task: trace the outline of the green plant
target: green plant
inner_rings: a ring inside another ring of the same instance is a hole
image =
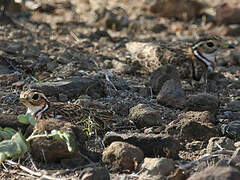
[[[81,124],[80,126],[82,129],[89,137],[95,134],[96,134],[96,129],[99,128],[99,124],[97,123],[89,116],[89,117],[85,119],[78,123]]]
[[[73,136],[72,136],[68,133],[64,131],[56,130],[52,130],[50,134],[47,133],[43,134],[35,135],[36,131],[36,130],[27,138],[23,136],[21,132],[17,132],[17,131],[11,128],[5,127],[7,128],[1,128],[0,126],[0,141],[1,139],[0,146],[0,165],[5,159],[10,158],[14,158],[19,157],[23,155],[30,150],[30,144],[29,146],[30,141],[36,138],[42,138],[51,137],[65,141],[70,152],[73,152],[75,148],[75,141]],[[25,114],[27,115],[19,115],[18,118],[19,122],[26,124],[30,124],[34,126],[36,125],[36,119],[29,114]]]

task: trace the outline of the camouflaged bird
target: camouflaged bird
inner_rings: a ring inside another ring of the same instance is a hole
[[[65,104],[67,103],[57,102],[50,102],[47,98],[42,92],[38,90],[31,89],[26,91],[21,92],[20,97],[20,102],[24,104],[27,108],[27,113],[31,113],[30,114],[37,119],[45,119],[52,118],[63,119],[71,122],[75,124],[78,124],[89,117],[90,117],[97,121],[98,122],[102,122],[102,124],[105,124],[105,122],[109,121],[114,118],[115,114],[113,111],[109,110],[105,110],[93,108],[94,107],[88,108],[75,104],[71,103]]]
[[[216,64],[216,55],[219,50],[223,49],[227,49],[234,48],[233,46],[228,44],[221,38],[217,36],[213,35],[205,35],[200,37],[197,41],[193,42],[181,42],[181,41],[169,43],[164,42],[156,43],[131,42],[126,44],[127,49],[133,54],[140,63],[151,71],[156,70],[160,65],[170,64],[175,65],[180,72],[180,75],[184,77],[186,75],[190,74],[194,80],[199,81],[202,77],[206,85],[207,81],[207,76],[209,72],[213,72],[215,68]],[[181,70],[184,65],[186,66],[185,70]],[[184,71],[186,72],[184,76]]]

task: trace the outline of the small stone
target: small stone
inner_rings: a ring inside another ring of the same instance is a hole
[[[67,79],[51,82],[35,83],[30,85],[30,88],[38,89],[44,91],[47,95],[51,96],[55,96],[57,97],[59,93],[65,94],[69,98],[75,98],[79,96],[80,95],[86,95],[86,94],[92,97],[100,97],[105,96],[104,88],[101,84],[99,80],[92,78],[83,77],[79,76],[75,76]]]
[[[158,16],[172,18],[176,18],[181,20],[185,20],[185,21],[193,19],[197,17],[201,12],[201,11],[204,7],[205,6],[201,3],[197,1],[184,0],[178,1],[180,0],[159,0],[157,1],[151,1],[150,6],[149,8],[152,13],[156,13]],[[177,6],[177,10],[176,8]]]
[[[216,136],[216,134],[218,134],[217,130],[207,124],[204,124],[191,119],[181,119],[180,121],[176,122],[172,122],[167,126],[165,130],[167,134],[172,135],[177,138],[186,141],[191,141],[195,140],[200,141],[207,140],[214,136]]]
[[[185,98],[186,100],[184,89],[183,91],[182,86],[180,80],[176,80],[173,79],[166,81],[163,85],[160,91],[157,96],[157,102],[163,105],[172,107],[177,108],[183,108],[185,102]]]
[[[161,116],[160,112],[159,111],[152,108],[147,105],[143,104],[138,104],[138,105],[131,108],[129,114],[129,119],[133,121],[136,125],[138,128],[149,127],[159,125],[162,123]]]
[[[176,69],[173,65],[166,65],[159,67],[159,68],[152,72],[151,77],[150,83],[154,94],[158,94],[159,92],[163,87],[164,83],[168,81],[173,79],[174,80],[179,81],[179,76]],[[164,88],[166,88],[167,85],[166,84]],[[171,84],[172,84],[171,80],[170,83]],[[180,85],[176,86],[179,87],[179,86]]]
[[[218,97],[208,94],[200,94],[196,95],[193,95],[188,97],[186,101],[185,106],[186,111],[207,111],[211,112],[215,115],[217,113],[219,106],[219,101]]]
[[[194,173],[193,175],[188,178],[188,180],[208,180],[212,179],[219,180],[217,179],[226,180],[238,180],[240,176],[240,172],[236,169],[231,167],[218,167],[214,166],[212,167],[208,167],[202,171]]]
[[[228,150],[235,150],[235,148],[233,140],[230,139],[226,137],[211,137],[213,138],[209,139],[209,142],[207,146],[207,153],[209,153],[209,154],[220,149],[220,148],[221,147]],[[218,145],[220,146],[219,148]]]
[[[174,166],[175,163],[174,162],[172,159],[164,158],[144,158],[144,161],[140,168],[141,174],[153,176],[162,175],[167,176],[172,172],[173,172],[175,167]]]
[[[200,112],[196,111],[187,111],[189,112],[184,112],[179,114],[178,117],[179,120],[183,119],[187,119],[202,123],[210,123],[214,124],[216,123],[216,119],[212,113],[208,111],[204,111]]]
[[[124,133],[122,134],[113,132],[109,132],[105,134],[103,142],[105,146],[109,146],[112,142],[119,141],[125,142],[133,145],[138,147],[143,151],[145,156],[150,157],[157,157],[155,156],[161,157],[165,157],[174,159],[178,159],[179,158],[178,153],[179,155],[179,152],[182,148],[179,141],[170,136],[165,136],[157,134],[157,135],[153,134],[135,133]]]
[[[237,6],[237,4],[231,1],[227,1],[227,3],[220,4],[220,5],[216,7],[216,20],[218,24],[239,24],[240,22],[240,13],[239,6]]]
[[[58,130],[70,134],[75,144],[75,150],[74,152],[70,152],[67,147],[67,144],[63,140],[54,138],[37,138],[32,140],[30,144],[31,153],[34,160],[39,161],[51,163],[54,162],[58,162],[63,159],[69,159],[74,158],[81,157],[79,153],[79,152],[83,153],[86,152],[85,142],[87,139],[86,135],[81,128],[71,124],[70,122],[59,120],[61,119],[52,119],[54,118],[50,119],[38,120],[36,125],[35,127],[37,130],[36,134],[40,134],[49,133],[53,130]]]
[[[126,170],[135,171],[140,163],[143,161],[144,157],[142,150],[137,147],[127,143],[123,142],[115,141],[108,147],[104,150],[103,154],[102,161],[107,164],[112,168],[114,168],[122,170]]]
[[[8,127],[12,128],[16,130],[21,130],[21,132],[25,132],[26,128],[27,130],[28,125],[24,124],[19,122],[17,118],[17,115],[13,115],[9,114],[0,113],[0,127],[3,128]]]

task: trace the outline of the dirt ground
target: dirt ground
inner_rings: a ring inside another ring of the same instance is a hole
[[[32,1],[28,0],[22,5],[9,1],[9,6],[0,1],[0,5],[5,6],[5,13],[0,16],[0,114],[17,115],[26,113],[25,107],[17,101],[21,91],[30,87],[38,87],[45,91],[51,101],[76,102],[81,100],[97,102],[115,111],[119,117],[118,121],[110,123],[111,131],[126,133],[146,133],[150,128],[157,135],[165,128],[165,132],[171,131],[174,123],[170,124],[179,114],[189,111],[183,108],[177,108],[160,105],[149,87],[151,72],[137,63],[125,46],[126,42],[139,41],[146,42],[157,41],[174,42],[192,40],[198,37],[202,32],[218,35],[231,44],[235,45],[235,50],[220,52],[217,57],[217,66],[211,82],[210,94],[219,99],[219,105],[214,113],[215,123],[212,128],[218,129],[222,124],[226,124],[232,121],[240,120],[240,108],[238,104],[240,99],[240,80],[240,59],[239,49],[240,31],[239,22],[233,23],[231,18],[236,19],[237,15],[232,14],[227,17],[221,17],[221,12],[225,15],[221,7],[224,1],[202,1],[201,6],[197,4],[196,11],[190,12],[182,8],[181,3],[189,9],[194,9],[195,5],[189,4],[182,0],[177,4],[179,12],[174,10],[174,1],[164,10],[158,10],[158,4],[152,5],[156,1],[138,0],[70,0],[50,0]],[[163,118],[163,123],[145,127],[141,124],[136,124],[130,120],[132,115],[130,109],[140,104],[144,104],[160,112]],[[35,179],[38,177],[27,173],[16,167],[12,167],[5,162],[5,167],[1,166],[0,179]],[[202,141],[204,145],[196,150],[184,150],[179,152],[180,160],[185,162],[193,160],[204,154],[209,139],[192,139]],[[50,164],[35,162],[39,172],[53,176],[58,172],[67,171],[61,164],[57,163]],[[201,93],[203,89],[190,86],[187,81],[182,81],[186,97]],[[127,172],[118,172],[110,169],[111,179],[138,179],[138,175],[133,173],[132,176],[124,176]],[[55,178],[78,179],[82,169],[80,168]],[[29,155],[20,160],[22,165],[34,170],[31,159]],[[68,87],[54,84],[54,82],[72,79]],[[237,8],[230,8],[229,12],[237,12]],[[201,166],[190,172],[201,170]],[[193,140],[185,140],[184,145]],[[94,147],[101,153],[103,149]],[[29,5],[26,2],[34,3]],[[233,4],[237,2],[231,0]],[[57,91],[58,87],[62,90]]]

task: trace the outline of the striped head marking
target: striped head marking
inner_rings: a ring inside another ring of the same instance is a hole
[[[41,118],[42,113],[48,109],[49,107],[49,102],[45,95],[40,91],[32,89],[20,93],[20,102],[24,104],[27,108],[27,113],[29,113],[33,116],[38,119]]]
[[[195,57],[206,66],[209,71],[213,71],[215,67],[216,63],[216,52],[222,49],[227,49],[234,48],[233,46],[225,43],[223,39],[217,36],[205,36],[201,38],[192,46],[192,51]]]

